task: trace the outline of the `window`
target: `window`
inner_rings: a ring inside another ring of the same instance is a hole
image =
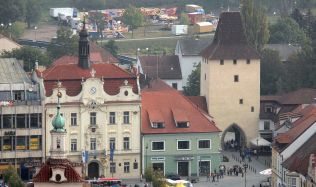
[[[77,151],[77,139],[71,139],[71,151]]]
[[[292,177],[291,178],[290,187],[296,187],[297,186],[296,183],[296,178]]]
[[[30,117],[30,124],[31,128],[41,128],[42,120],[42,115],[39,113],[33,113],[35,114],[31,114]]]
[[[177,122],[177,127],[180,128],[188,128],[189,127],[188,122]]]
[[[177,89],[177,83],[172,83],[172,87],[175,89]]]
[[[237,59],[233,59],[233,64],[236,65],[237,63]]]
[[[264,130],[270,130],[270,121],[264,121]]]
[[[272,113],[272,106],[266,106],[265,108],[265,112],[270,113]]]
[[[71,113],[71,126],[76,126],[77,124],[77,113]]]
[[[243,99],[239,99],[239,104],[243,104]]]
[[[152,142],[152,151],[161,151],[165,149],[164,146],[164,141],[160,141],[158,142]]]
[[[124,111],[123,114],[123,123],[125,124],[129,124],[130,123],[129,118],[129,112],[128,111]]]
[[[247,62],[245,63],[250,64],[250,59],[247,59]]]
[[[90,125],[96,125],[96,112],[91,112],[90,115]]]
[[[26,150],[27,146],[26,141],[27,143],[26,138],[25,136],[17,136],[16,139],[16,150]]]
[[[129,142],[129,137],[124,137],[123,140],[123,149],[125,150],[129,150],[130,149]]]
[[[90,138],[90,150],[96,150],[96,138]]]
[[[14,93],[14,100],[19,101],[23,101],[24,99],[24,93],[21,91],[14,91],[13,95]]]
[[[254,112],[254,107],[252,105],[251,110],[251,112]]]
[[[198,143],[198,148],[201,149],[210,149],[211,147],[211,140],[199,140]]]
[[[110,162],[110,173],[116,173],[116,163],[114,162]]]
[[[17,128],[26,128],[26,115],[24,114],[17,114],[16,117],[16,124]]]
[[[206,73],[205,75],[205,81],[206,79]]]
[[[222,58],[220,61],[220,65],[224,65],[224,60]]]
[[[234,75],[234,82],[239,82],[239,76],[238,75]]]
[[[57,150],[58,148],[59,150],[61,146],[60,145],[61,142],[60,139],[57,138],[56,143]]]
[[[3,128],[16,128],[14,127],[15,121],[15,119],[13,115],[11,114],[5,114],[7,115],[3,115]]]
[[[153,122],[152,124],[152,128],[164,128],[164,123],[160,122]]]
[[[110,138],[109,142],[111,143],[109,143],[110,149],[115,149],[115,138]]]
[[[130,163],[128,162],[124,162],[124,173],[129,173],[130,171]]]
[[[110,120],[109,118],[110,124],[115,124],[116,123],[115,116],[115,112],[110,112],[110,118],[109,116]]]
[[[186,140],[178,140],[177,143],[177,149],[180,150],[189,150],[190,148],[190,142]]]

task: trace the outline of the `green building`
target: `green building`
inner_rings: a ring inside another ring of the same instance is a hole
[[[162,172],[166,175],[171,174],[177,174],[181,176],[190,176],[195,175],[200,176],[209,174],[219,167],[221,155],[220,154],[220,139],[219,135],[220,131],[216,126],[211,117],[188,98],[184,96],[176,90],[169,87],[160,80],[156,80],[150,83],[150,89],[146,89],[142,91],[142,143],[143,173],[145,168],[149,167]],[[193,100],[203,100],[203,98],[196,98]]]

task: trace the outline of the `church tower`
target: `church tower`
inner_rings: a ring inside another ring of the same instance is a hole
[[[89,46],[88,33],[85,26],[85,20],[84,18],[83,26],[82,30],[79,33],[79,38],[80,36],[79,43],[79,61],[78,63],[79,67],[83,68],[84,69],[89,69],[90,67],[90,63],[89,58],[90,50]]]
[[[50,158],[55,159],[66,159],[67,155],[66,144],[66,137],[67,133],[65,127],[64,129],[65,123],[65,121],[63,117],[61,116],[60,111],[60,105],[59,101],[62,96],[61,92],[58,92],[57,97],[58,97],[57,112],[57,113],[52,122],[53,129],[50,131],[51,137],[51,141],[52,141],[50,149]]]
[[[213,117],[218,127],[223,131],[222,136],[222,144],[233,139],[236,145],[241,147],[246,145],[253,138],[258,136],[259,115],[260,105],[260,57],[256,50],[249,45],[245,36],[242,23],[240,12],[223,12],[220,17],[213,41],[208,47],[203,50],[201,54],[203,58],[201,65],[201,86],[200,90],[201,96],[205,96],[207,101],[209,114]]]

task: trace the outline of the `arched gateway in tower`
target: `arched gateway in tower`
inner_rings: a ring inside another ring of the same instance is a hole
[[[222,131],[222,146],[225,141],[225,135],[233,133],[237,136],[236,140],[240,146],[246,145],[251,139],[258,136],[259,113],[260,105],[260,57],[256,50],[251,47],[247,42],[244,32],[241,17],[239,12],[223,12],[220,17],[214,38],[212,43],[201,52],[203,59],[201,63],[201,75],[200,79],[201,85],[200,89],[201,96],[205,96],[208,104],[208,112],[214,119],[217,125]]]

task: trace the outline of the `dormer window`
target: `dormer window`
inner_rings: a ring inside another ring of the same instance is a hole
[[[164,128],[165,127],[163,122],[152,122],[151,124],[152,128]]]
[[[187,122],[177,122],[177,127],[180,128],[188,128],[189,127],[189,123]]]
[[[274,112],[273,111],[273,110],[272,106],[265,106],[265,112],[270,113]]]

